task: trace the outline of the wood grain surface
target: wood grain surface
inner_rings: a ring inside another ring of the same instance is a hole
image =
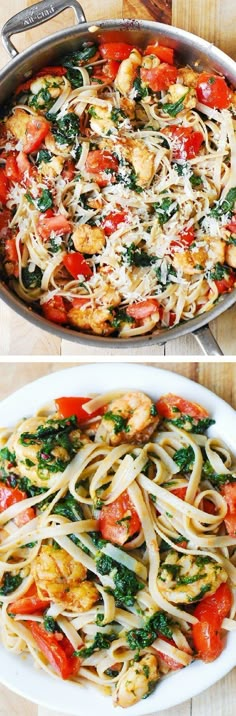
[[[236,669],[207,691],[177,707],[151,715],[153,716],[235,716],[236,708]],[[165,368],[174,372],[179,373],[207,387],[232,405],[236,410],[236,363],[199,363],[195,362],[189,363],[170,363],[166,362]],[[56,362],[48,363],[17,363],[2,363],[0,367],[0,400],[25,384],[47,374],[62,368],[70,367],[79,363],[60,363],[60,367]],[[0,716],[40,716],[53,716],[53,712],[45,708],[36,706],[22,698],[13,694],[10,690],[0,686]],[[79,710],[79,702],[75,710],[76,716],[84,716]],[[163,367],[163,362],[149,364],[158,367]],[[63,716],[57,712],[57,716]]]
[[[228,51],[233,53],[235,42],[236,3],[230,0],[183,0],[135,0],[104,0],[100,3],[94,0],[81,0],[86,15],[89,20],[110,17],[134,17],[174,24],[197,33],[214,41]],[[60,339],[33,326],[27,321],[19,317],[0,300],[0,356],[31,355],[73,355],[86,357],[91,355],[98,356],[108,355],[114,357],[120,355],[120,350],[97,348],[92,350],[85,346]],[[218,341],[225,355],[236,355],[236,333],[234,329],[236,317],[236,306],[210,324],[214,335]],[[13,38],[18,49],[22,49],[45,36],[74,23],[73,10],[67,10],[52,21]],[[193,337],[189,335],[181,339],[173,340],[164,346],[151,346],[147,355],[154,356],[201,355],[201,350]],[[0,20],[2,24],[11,16],[22,9],[33,4],[33,0],[10,0],[0,4]],[[0,67],[9,59],[4,48],[0,47]],[[146,356],[147,348],[132,349],[132,355]],[[122,356],[130,355],[130,349],[122,348]]]

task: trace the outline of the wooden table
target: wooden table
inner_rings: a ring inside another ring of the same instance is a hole
[[[236,9],[236,4],[231,0],[186,0],[129,0],[104,0],[100,3],[95,0],[82,0],[82,4],[88,20],[103,19],[109,17],[118,18],[123,16],[156,20],[177,25],[216,42],[220,47],[233,55],[235,51],[235,33]],[[90,347],[80,346],[69,341],[59,339],[35,327],[25,320],[19,317],[0,300],[0,355],[73,355],[88,356],[92,353]],[[236,307],[234,307],[210,324],[213,332],[223,351],[227,355],[236,355],[236,335],[234,328],[236,317]],[[73,24],[73,14],[71,10],[67,10],[52,21],[16,37],[16,46],[21,50],[47,34],[51,33]],[[192,335],[171,341],[165,346],[152,346],[148,352],[150,356],[201,355],[201,351]],[[5,22],[9,17],[25,7],[33,4],[34,0],[10,0],[1,3],[0,16],[1,23]],[[120,355],[120,350],[96,348],[92,351],[94,356]],[[0,47],[0,67],[9,59],[5,50]],[[132,351],[132,355],[145,356],[147,352],[146,348],[140,348]],[[124,357],[130,354],[130,350],[124,348],[121,353]]]
[[[182,705],[168,710],[159,712],[157,716],[235,716],[236,708],[236,668],[229,675],[199,696],[186,702]],[[180,364],[166,363],[165,368],[180,373],[211,389],[226,400],[236,409],[236,364],[230,363],[184,363]],[[58,363],[44,363],[14,364],[2,364],[0,376],[0,401],[13,391],[28,382],[58,369]],[[14,694],[4,687],[0,687],[0,716],[48,716],[53,716],[53,711],[36,706]],[[163,367],[163,362],[149,364],[159,367]],[[60,368],[76,364],[60,363]],[[84,716],[80,713],[78,704],[78,710],[79,716]],[[57,712],[57,716],[64,715]]]

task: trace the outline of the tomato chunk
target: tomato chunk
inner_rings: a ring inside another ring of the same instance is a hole
[[[100,514],[99,523],[99,529],[101,532],[103,538],[115,544],[123,545],[131,537],[140,530],[141,526],[140,520],[127,491],[125,490],[113,503],[103,506]]]
[[[42,310],[44,317],[48,320],[59,324],[63,324],[67,322],[67,313],[63,297],[57,295],[48,301],[42,304]]]
[[[175,83],[177,78],[177,69],[173,66],[166,63],[162,63],[158,66],[150,69],[145,68],[141,68],[140,73],[141,80],[151,88],[154,92],[158,92],[163,90],[167,90],[170,86],[170,85]]]
[[[204,598],[197,606],[193,614],[199,619],[198,623],[193,625],[192,630],[193,641],[199,657],[208,662],[212,661],[219,656],[223,648],[223,642],[221,638],[220,631],[223,619],[229,614],[232,603],[232,594],[227,584],[221,584],[214,594]]]
[[[46,631],[42,624],[31,620],[27,621],[27,626],[30,630],[38,647],[49,663],[61,677],[61,678],[66,679],[75,674],[75,658],[76,658],[76,673],[78,673],[81,662],[77,657],[74,657],[68,654],[68,640],[65,641],[66,637],[59,643],[55,635]]]
[[[226,225],[226,228],[234,234],[236,234],[236,215],[235,213],[232,217],[231,221]]]
[[[202,72],[199,76],[197,84],[197,95],[198,99],[201,103],[213,108],[220,109],[228,108],[232,101],[232,93],[227,84],[224,78],[207,72]]]
[[[101,79],[103,82],[108,84],[113,81],[116,77],[120,64],[121,63],[117,61],[112,59],[108,59],[108,60],[105,64],[94,69],[93,76],[94,79]]]
[[[57,235],[62,235],[66,233],[71,233],[71,225],[69,221],[62,214],[58,214],[53,216],[50,216],[45,212],[39,215],[37,227],[39,233],[42,238],[46,240],[50,237],[52,231]]]
[[[141,320],[146,318],[159,311],[159,304],[157,300],[153,298],[154,299],[147,299],[141,302],[132,304],[127,307],[126,312],[127,314],[136,320]]]
[[[77,279],[79,275],[83,275],[86,278],[90,278],[93,273],[88,263],[84,258],[82,254],[78,252],[72,252],[65,255],[63,259],[63,263],[66,268],[71,275],[76,279]]]
[[[157,41],[156,43],[148,45],[144,51],[144,55],[154,55],[159,58],[162,62],[172,65],[174,64],[174,50],[171,48],[159,45]]]
[[[26,137],[25,142],[23,146],[23,151],[27,154],[35,151],[39,148],[49,131],[50,127],[50,123],[42,115],[37,117],[32,117],[29,121],[26,128]]]
[[[104,408],[100,408],[91,414],[89,414],[84,410],[82,406],[86,403],[90,401],[91,399],[87,397],[61,397],[55,399],[56,406],[61,415],[65,418],[69,417],[72,415],[76,415],[78,422],[86,422],[92,418],[96,417],[104,413]]]
[[[132,50],[135,49],[135,46],[122,42],[111,42],[109,43],[104,43],[100,44],[99,49],[101,54],[103,58],[111,60],[121,61],[129,57]]]
[[[9,188],[9,181],[6,172],[5,168],[0,168],[0,203],[5,204],[7,199]]]
[[[32,614],[36,612],[41,612],[50,606],[50,600],[43,599],[39,599],[35,583],[31,585],[31,586],[24,596],[16,600],[9,605],[9,612],[15,615],[18,614]]]
[[[6,209],[3,209],[0,213],[0,238],[5,238],[9,232],[9,224],[11,220],[11,214],[10,210]]]
[[[5,169],[7,178],[11,181],[18,182],[20,179],[20,171],[17,163],[16,156],[16,152],[12,152],[7,158],[6,160]]]
[[[221,279],[213,281],[217,287],[219,294],[230,292],[233,288],[236,282],[236,276],[234,271],[232,270],[228,270],[225,272],[225,276]]]
[[[203,142],[204,138],[202,133],[198,131],[193,130],[192,127],[186,127],[175,126],[164,129],[164,133],[169,135],[173,141],[172,152],[173,159],[179,159],[183,160],[190,159],[194,158],[198,153]]]
[[[179,498],[180,499],[185,500],[187,489],[187,487],[183,486],[184,487],[180,487],[173,489],[175,490],[170,490],[171,494],[173,494]]]
[[[62,66],[47,66],[45,67],[44,67],[36,73],[36,77],[39,77],[44,76],[48,74],[58,76],[62,76],[66,74],[67,70],[68,69]]]
[[[179,246],[189,247],[193,242],[195,238],[194,231],[194,227],[189,227],[191,228],[186,228],[179,232],[179,239],[175,241],[175,240],[171,241],[171,245],[170,243],[171,248],[176,247],[174,246],[181,247]]]
[[[158,650],[155,651],[168,666],[171,670],[176,670],[184,667],[182,664],[176,661],[170,656],[165,654]],[[168,638],[162,635],[161,636],[161,637],[164,641],[173,646],[176,647],[174,640]]]
[[[224,520],[227,532],[231,536],[236,536],[236,484],[232,483],[229,483],[221,487],[221,493],[225,499],[227,504],[227,508],[228,508],[226,516]]]
[[[27,494],[21,490],[17,487],[13,488],[1,482],[0,485],[0,512],[4,511],[11,506],[27,498]],[[35,515],[35,511],[31,506],[22,512],[14,518],[15,524],[19,527],[33,519]]]
[[[170,393],[165,395],[160,398],[156,405],[158,413],[163,417],[169,419],[174,419],[178,417],[181,413],[196,419],[202,419],[209,416],[208,411],[200,405],[186,400],[180,397]]]
[[[121,224],[125,223],[127,219],[127,215],[125,211],[120,211],[122,212],[112,212],[105,217],[102,223],[102,226],[104,230],[106,235],[109,236],[113,234],[119,227]]]
[[[88,172],[94,175],[94,179],[101,187],[105,186],[110,183],[114,183],[116,180],[116,174],[118,170],[119,166],[118,160],[111,153],[107,151],[98,150],[94,150],[88,153],[85,167]]]

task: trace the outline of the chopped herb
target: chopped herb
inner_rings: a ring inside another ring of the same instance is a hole
[[[198,434],[203,433],[212,425],[215,424],[215,420],[209,418],[205,418],[198,420],[188,415],[182,414],[179,418],[169,420],[167,421],[178,427],[183,428],[188,431]]]
[[[59,626],[54,618],[50,616],[45,616],[43,622],[44,627],[46,631],[51,632],[49,633],[61,632],[61,630]]]
[[[156,639],[159,634],[168,638],[172,638],[173,633],[171,627],[173,623],[166,613],[159,611],[154,614],[151,618],[149,618],[146,624],[143,628],[135,629],[130,630],[126,635],[126,639],[130,648],[134,650],[138,649],[139,650],[147,647],[151,645]]]
[[[213,563],[213,561],[210,557],[206,556],[197,556],[196,559],[196,565],[200,567],[204,566],[204,565],[209,563]]]
[[[213,269],[210,272],[210,278],[214,280],[221,280],[225,278],[225,277],[229,275],[229,268],[223,264],[217,262]]]
[[[92,655],[96,651],[103,649],[108,649],[112,641],[117,638],[114,633],[108,634],[102,634],[101,632],[97,632],[93,641],[91,645],[87,647],[83,647],[83,648],[74,652],[74,655],[79,657],[86,658]]]
[[[189,602],[193,602],[200,601],[204,596],[207,592],[211,590],[211,584],[209,583],[205,585],[200,589],[200,592],[195,597],[189,598]]]
[[[150,411],[150,415],[154,417],[155,416],[157,416],[157,409],[154,403],[151,406]]]
[[[104,620],[104,614],[102,613],[98,613],[96,619],[96,624],[97,626],[101,626]]]
[[[185,471],[189,471],[191,469],[194,462],[195,455],[192,446],[188,446],[187,448],[182,448],[176,451],[173,456],[173,460],[177,463],[181,470]]]
[[[52,131],[55,137],[56,142],[59,144],[72,144],[77,136],[79,129],[78,118],[76,114],[72,112],[65,114],[62,118],[57,121],[56,125],[53,126]]]
[[[200,579],[204,578],[207,575],[204,573],[200,573],[202,574],[198,574],[191,577],[183,576],[181,578],[181,576],[177,578],[176,583],[179,585],[186,585],[194,583]]]
[[[27,494],[27,497],[31,497],[42,494],[47,491],[47,488],[43,488],[33,484],[31,482],[28,477],[22,477],[17,480],[17,486]]]
[[[117,309],[117,310],[114,317],[113,318],[111,325],[115,328],[119,329],[122,323],[134,323],[134,319],[126,313],[126,311],[121,309]]]
[[[99,118],[97,113],[94,107],[94,106],[91,105],[88,110],[88,114],[91,116],[95,118]]]
[[[37,155],[36,162],[37,166],[38,165],[42,162],[49,163],[52,158],[52,154],[46,149],[42,149],[40,150],[39,151]]]
[[[149,91],[146,85],[142,83],[140,76],[137,76],[134,81],[133,86],[134,91],[135,89],[135,100],[138,101],[148,96],[149,96]]]
[[[113,107],[111,111],[111,119],[117,126],[119,123],[119,122],[126,118],[126,114],[125,113],[122,109],[114,107]]]
[[[210,215],[218,219],[219,218],[223,215],[228,214],[230,219],[234,208],[234,206],[236,199],[236,187],[230,189],[226,196],[224,200],[219,199],[210,210]]]
[[[19,574],[14,576],[9,572],[5,572],[2,579],[0,589],[0,595],[3,596],[7,596],[7,595],[12,593],[13,592],[19,587],[22,582],[22,578]]]
[[[219,474],[215,473],[215,472],[210,462],[208,460],[203,463],[202,472],[204,477],[208,478],[214,487],[220,487],[225,484],[234,482],[236,481],[236,477],[231,474],[227,473]]]
[[[65,517],[71,521],[78,521],[83,519],[83,514],[82,509],[80,505],[76,499],[70,494],[72,493],[67,492],[66,495],[57,502],[53,509],[53,514],[59,514]]]
[[[179,207],[175,200],[171,197],[165,197],[162,201],[153,203],[153,207],[157,214],[159,223],[161,226],[170,220],[174,214],[178,211]]]
[[[13,464],[15,463],[16,457],[15,452],[11,451],[10,451],[8,447],[5,447],[0,450],[0,460],[8,461]]]
[[[128,419],[123,418],[122,416],[114,413],[111,412],[113,411],[109,411],[104,414],[103,418],[106,420],[112,421],[114,424],[114,431],[115,435],[121,432],[125,432],[128,433],[130,429],[128,425],[127,424]]]
[[[133,265],[139,267],[146,267],[151,265],[156,262],[157,258],[156,256],[147,254],[147,252],[141,249],[137,248],[134,243],[130,243],[132,244],[126,248],[122,255],[124,260],[126,260],[129,265]]]
[[[150,667],[149,669],[148,665],[143,665],[143,672],[146,678],[148,679],[149,677],[150,671]]]
[[[52,105],[53,105],[54,101],[47,87],[43,87],[37,94],[33,94],[31,95],[29,100],[28,101],[29,106],[33,107],[36,109],[45,109],[49,110]]]
[[[72,67],[67,69],[67,71],[66,76],[72,87],[75,89],[83,86],[83,78],[82,74],[79,69],[74,68],[76,67]]]

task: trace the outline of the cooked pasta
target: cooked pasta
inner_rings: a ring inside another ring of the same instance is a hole
[[[171,49],[155,43],[142,50],[123,43],[103,43],[98,46],[89,41],[61,60],[61,65],[46,67],[18,87],[7,108],[3,108],[0,129],[1,167],[0,172],[0,232],[3,275],[9,286],[24,301],[50,321],[92,334],[128,338],[166,329],[210,310],[223,293],[231,291],[235,284],[236,254],[236,230],[235,213],[236,187],[235,94],[220,75],[180,66]]]
[[[214,422],[203,407],[171,394],[164,396],[155,404],[151,398],[138,391],[115,392],[90,398],[57,398],[53,404],[40,410],[36,416],[23,419],[11,430],[1,430],[0,473],[1,637],[4,647],[15,655],[29,651],[37,665],[53,676],[95,686],[113,697],[113,703],[125,708],[148,696],[161,678],[188,665],[197,658],[212,662],[224,648],[223,634],[235,628],[236,471],[234,458],[219,438],[207,436],[207,430]]]

